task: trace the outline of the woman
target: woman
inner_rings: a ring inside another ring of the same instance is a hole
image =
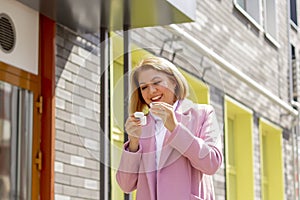
[[[125,128],[129,139],[125,144],[116,178],[121,188],[128,193],[137,189],[137,200],[185,200],[214,199],[214,194],[211,180],[209,176],[204,176],[214,174],[219,168],[222,162],[222,155],[221,150],[216,147],[216,141],[220,133],[213,108],[208,105],[202,105],[196,104],[186,99],[188,92],[188,86],[186,80],[176,67],[170,62],[162,58],[156,57],[144,59],[138,67],[133,70],[131,80],[132,93],[129,108],[130,115],[126,121]],[[141,125],[141,121],[132,115],[137,111],[147,113],[146,120],[146,125]]]

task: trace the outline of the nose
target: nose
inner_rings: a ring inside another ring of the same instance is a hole
[[[149,92],[152,93],[156,91],[156,87],[154,85],[150,84],[149,87]]]

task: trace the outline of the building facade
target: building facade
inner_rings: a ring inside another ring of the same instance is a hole
[[[211,104],[215,108],[219,124],[224,130],[220,136],[224,159],[223,165],[213,177],[216,199],[220,200],[251,199],[266,200],[299,199],[299,114],[299,50],[298,15],[299,5],[297,1],[260,0],[204,1],[197,0],[193,22],[186,22],[174,19],[167,22],[140,24],[135,27],[108,28],[90,31],[90,23],[86,27],[78,26],[75,22],[68,26],[59,16],[54,20],[43,15],[42,10],[36,11],[35,15],[39,15],[39,45],[31,48],[39,49],[38,63],[28,64],[37,66],[37,71],[22,68],[26,63],[20,63],[22,70],[8,58],[2,43],[1,49],[5,53],[0,54],[0,131],[1,159],[10,160],[10,165],[0,167],[1,185],[0,196],[4,198],[43,199],[69,200],[90,199],[113,200],[134,199],[136,194],[125,195],[116,184],[115,175],[126,135],[123,128],[129,94],[127,81],[130,70],[144,57],[152,55],[161,56],[170,60],[180,69],[188,81],[190,89],[190,97],[194,102]],[[24,7],[24,1],[21,5],[21,10],[31,9],[36,10],[32,4]],[[31,152],[32,156],[26,164],[22,158]],[[18,115],[12,113],[28,113],[13,121]],[[137,14],[144,16],[151,15],[145,11]],[[20,187],[24,182],[29,183],[30,187]],[[23,171],[16,166],[27,166]],[[87,33],[82,32],[82,28],[89,29]],[[28,130],[23,134],[17,130]],[[12,150],[17,146],[18,152]],[[132,20],[133,25],[139,22]]]

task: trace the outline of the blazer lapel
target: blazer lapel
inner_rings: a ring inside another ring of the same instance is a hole
[[[152,118],[148,116],[147,119],[147,125],[143,127],[142,132],[141,142],[143,150],[142,160],[143,166],[143,168],[141,172],[146,174],[148,184],[151,196],[151,199],[156,199],[155,195],[156,193],[156,165],[155,161],[156,157],[155,136],[155,122]]]
[[[160,169],[167,166],[167,165],[171,164],[181,156],[181,154],[168,144],[169,137],[170,137],[172,133],[168,131],[166,131],[166,134],[164,139],[163,146],[160,158],[159,166],[159,170]],[[191,120],[191,116],[188,114],[190,109],[192,108],[194,104],[192,101],[185,99],[186,100],[181,100],[175,111],[175,115],[178,122],[184,125],[185,125]]]

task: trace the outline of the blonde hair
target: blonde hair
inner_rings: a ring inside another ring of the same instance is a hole
[[[188,96],[188,85],[186,80],[182,74],[176,67],[174,64],[167,60],[163,58],[159,57],[150,57],[141,61],[137,66],[131,73],[131,78],[130,83],[132,94],[131,92],[129,107],[129,114],[131,114],[137,111],[144,111],[148,109],[148,107],[142,96],[139,86],[138,78],[139,76],[139,72],[146,69],[153,69],[166,74],[170,77],[171,80],[175,81],[176,85],[175,92],[176,99],[179,100],[183,99]]]

